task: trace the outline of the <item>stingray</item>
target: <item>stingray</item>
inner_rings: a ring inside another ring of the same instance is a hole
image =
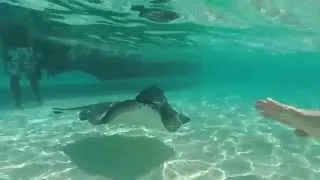
[[[119,123],[127,125],[135,125],[139,126],[141,125],[147,127],[165,128],[166,131],[171,132],[175,132],[179,130],[181,126],[191,121],[190,117],[183,113],[176,110],[168,101],[162,89],[157,86],[153,85],[145,88],[133,99],[128,99],[120,101],[111,101],[92,104],[81,106],[66,108],[53,108],[53,112],[57,114],[64,113],[71,111],[78,111],[78,119],[82,121],[87,121],[93,125],[97,125]]]

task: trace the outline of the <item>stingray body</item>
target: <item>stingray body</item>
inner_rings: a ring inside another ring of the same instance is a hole
[[[163,129],[170,132],[175,132],[183,125],[190,122],[190,118],[184,114],[177,111],[170,105],[162,90],[156,86],[152,86],[145,88],[133,99],[129,99],[121,101],[105,102],[82,106],[69,108],[54,108],[54,113],[63,113],[69,111],[79,111],[79,120],[86,121],[94,125],[109,124],[123,124],[127,126],[143,126],[149,128]]]

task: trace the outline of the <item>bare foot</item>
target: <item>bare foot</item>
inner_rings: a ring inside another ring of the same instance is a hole
[[[256,102],[256,108],[264,117],[272,119],[278,121],[287,125],[293,128],[295,128],[295,132],[297,135],[306,137],[308,134],[304,129],[303,131],[303,127],[300,127],[300,124],[304,124],[304,117],[302,111],[301,111],[297,108],[278,102],[270,98],[265,99],[267,100],[260,100]]]
[[[256,102],[256,108],[264,117],[273,119],[289,125],[292,124],[291,118],[295,118],[294,119],[298,118],[302,118],[302,116],[303,114],[296,108],[295,107],[280,103],[270,98],[265,99],[267,100],[260,100]]]

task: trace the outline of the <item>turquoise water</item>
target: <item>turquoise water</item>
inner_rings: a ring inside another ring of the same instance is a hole
[[[270,96],[287,103],[308,108],[319,108],[319,67],[320,48],[319,37],[320,28],[318,22],[320,5],[318,1],[262,1],[196,1],[171,0],[165,7],[174,10],[183,16],[179,20],[166,24],[152,22],[139,17],[128,10],[131,4],[149,4],[146,0],[132,0],[102,1],[94,4],[77,1],[20,1],[1,1],[1,11],[5,9],[12,21],[28,23],[38,36],[95,46],[118,53],[131,52],[139,53],[144,60],[159,58],[166,60],[182,58],[203,64],[203,71],[195,76],[174,78],[113,81],[100,82],[82,74],[68,73],[42,81],[42,89],[45,101],[42,107],[34,106],[32,97],[27,95],[29,89],[25,88],[24,98],[26,109],[19,111],[13,110],[5,76],[1,77],[1,82],[0,147],[0,179],[20,180],[56,180],[79,179],[98,180],[103,179],[126,180],[142,179],[149,180],[314,180],[320,179],[319,141],[311,138],[301,138],[294,135],[293,130],[272,121],[263,118],[254,110],[254,103],[258,99]],[[172,134],[142,127],[120,126],[92,126],[87,123],[76,120],[76,114],[57,116],[52,114],[51,107],[92,103],[103,100],[117,100],[134,96],[142,88],[150,84],[158,84],[165,90],[170,102],[191,116],[192,121],[177,132]],[[25,7],[32,16],[31,20],[25,20],[26,10],[16,7]],[[0,21],[7,21],[2,16]]]
[[[179,108],[190,115],[193,121],[174,134],[141,127],[134,127],[123,125],[93,127],[85,122],[77,121],[75,113],[59,116],[52,115],[51,107],[77,105],[112,99],[120,99],[134,96],[138,90],[151,82],[129,82],[113,83],[108,91],[100,86],[84,82],[79,85],[70,85],[68,89],[44,85],[43,90],[46,100],[44,107],[34,107],[33,102],[27,103],[24,111],[16,111],[10,107],[3,107],[1,111],[1,157],[0,175],[1,179],[90,179],[94,180],[109,179],[188,179],[209,180],[213,179],[284,180],[295,180],[302,179],[315,180],[320,178],[318,152],[320,146],[319,142],[313,139],[300,138],[294,135],[293,130],[261,117],[256,113],[253,105],[256,99],[269,95],[289,103],[310,107],[319,107],[319,96],[317,88],[269,86],[246,84],[229,84],[217,83],[209,85],[195,85],[183,87],[175,87],[167,81],[157,80],[158,84],[165,88],[169,100]],[[84,89],[89,86],[94,88],[77,94],[79,88]]]

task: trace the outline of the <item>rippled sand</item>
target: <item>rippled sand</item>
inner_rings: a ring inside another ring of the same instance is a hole
[[[176,134],[165,133],[139,127],[133,128],[126,127],[106,126],[94,127],[84,122],[76,121],[76,114],[60,115],[53,115],[50,110],[51,106],[90,103],[102,98],[101,97],[87,98],[78,98],[59,100],[48,100],[43,107],[25,109],[24,111],[2,110],[0,118],[0,179],[21,180],[31,179],[74,180],[82,179],[95,180],[105,179],[124,180],[142,179],[153,180],[187,180],[191,179],[206,180],[318,180],[320,176],[320,147],[318,141],[299,138],[293,135],[292,130],[263,119],[257,115],[252,106],[253,101],[237,95],[223,96],[216,95],[211,97],[206,95],[194,94],[188,96],[168,93],[172,102],[189,114],[193,120]]]

